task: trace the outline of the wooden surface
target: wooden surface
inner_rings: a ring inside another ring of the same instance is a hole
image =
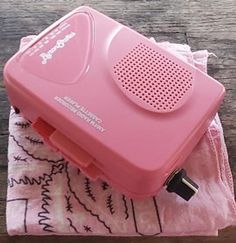
[[[207,49],[216,54],[219,58],[210,58],[208,68],[210,75],[217,79],[225,85],[227,92],[224,102],[220,110],[220,114],[222,121],[232,169],[235,181],[236,181],[236,67],[236,0],[180,1],[128,1],[122,0],[112,1],[98,0],[96,1],[86,1],[86,4],[91,6],[117,20],[135,29],[145,35],[155,37],[157,41],[168,41],[180,43],[187,43],[191,46],[193,50],[202,49]],[[23,36],[31,34],[36,34],[52,23],[60,17],[74,8],[84,3],[84,1],[54,1],[0,0],[0,71],[2,75],[3,66],[7,59],[17,50],[19,43],[19,39]],[[7,155],[8,121],[9,105],[2,81],[0,81],[0,242],[41,242],[43,239],[46,242],[75,242],[79,241],[88,242],[119,242],[121,238],[86,237],[8,237],[6,233],[5,218],[6,185],[7,175]],[[236,228],[231,228],[221,231],[219,238],[211,237],[195,237],[173,238],[122,238],[123,243],[124,242],[164,242],[236,242]]]

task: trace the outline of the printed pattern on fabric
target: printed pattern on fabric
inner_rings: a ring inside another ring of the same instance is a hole
[[[199,192],[188,203],[173,193],[168,193],[163,189],[154,197],[138,200],[133,200],[116,191],[105,182],[100,180],[94,182],[82,174],[79,169],[67,161],[47,146],[31,127],[29,122],[16,113],[11,109],[9,121],[8,177],[7,212],[7,230],[10,235],[22,235],[26,234],[39,235],[49,234],[68,235],[106,235],[111,236],[162,235],[177,236],[184,235],[217,235],[219,229],[236,224],[236,208],[234,198],[232,177],[228,161],[227,153],[223,137],[223,131],[218,116],[213,120],[206,133],[185,162],[184,167],[188,172],[189,176],[199,185]],[[179,57],[206,72],[208,51],[200,51],[192,53],[188,45],[171,44],[166,42],[158,44],[171,51]],[[22,39],[21,44],[25,44],[35,36],[31,36]]]

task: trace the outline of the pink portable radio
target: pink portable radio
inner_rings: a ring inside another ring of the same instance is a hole
[[[101,178],[125,194],[133,198],[141,198],[154,195],[166,184],[168,192],[175,192],[187,200],[197,191],[198,187],[186,174],[180,167],[204,133],[216,113],[224,94],[224,87],[215,80],[191,65],[186,63],[140,34],[89,7],[83,6],[74,10],[50,26],[11,58],[6,65],[4,71],[5,83],[11,104],[26,118],[31,121],[32,125],[45,141],[63,154],[65,158],[74,163],[91,179]]]

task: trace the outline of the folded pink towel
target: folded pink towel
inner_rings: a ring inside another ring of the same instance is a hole
[[[93,182],[87,178],[73,165],[64,160],[60,155],[52,151],[32,129],[27,121],[19,115],[15,114],[12,109],[10,116],[9,127],[9,145],[8,156],[9,160],[8,177],[7,212],[7,230],[10,235],[22,235],[26,234],[41,235],[49,234],[68,235],[105,235],[112,236],[116,235],[123,236],[148,235],[170,236],[191,235],[218,235],[218,230],[236,224],[236,207],[234,199],[233,183],[223,136],[223,132],[218,115],[212,122],[204,136],[186,161],[184,167],[190,176],[200,187],[197,195],[187,202],[174,194],[170,194],[163,189],[157,196],[143,200],[132,200],[114,190],[106,183],[102,181]],[[166,42],[158,44],[173,52],[179,57],[205,71],[208,55],[208,51],[200,51],[192,53],[188,45],[172,44]],[[23,44],[34,37],[30,36],[22,40]]]

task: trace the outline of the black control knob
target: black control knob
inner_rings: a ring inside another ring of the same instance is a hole
[[[167,181],[166,186],[167,184],[167,188],[166,188],[168,192],[174,192],[180,196],[187,201],[196,193],[198,192],[198,185],[190,179],[187,175],[185,170],[183,169],[181,169],[171,176],[171,178]]]

